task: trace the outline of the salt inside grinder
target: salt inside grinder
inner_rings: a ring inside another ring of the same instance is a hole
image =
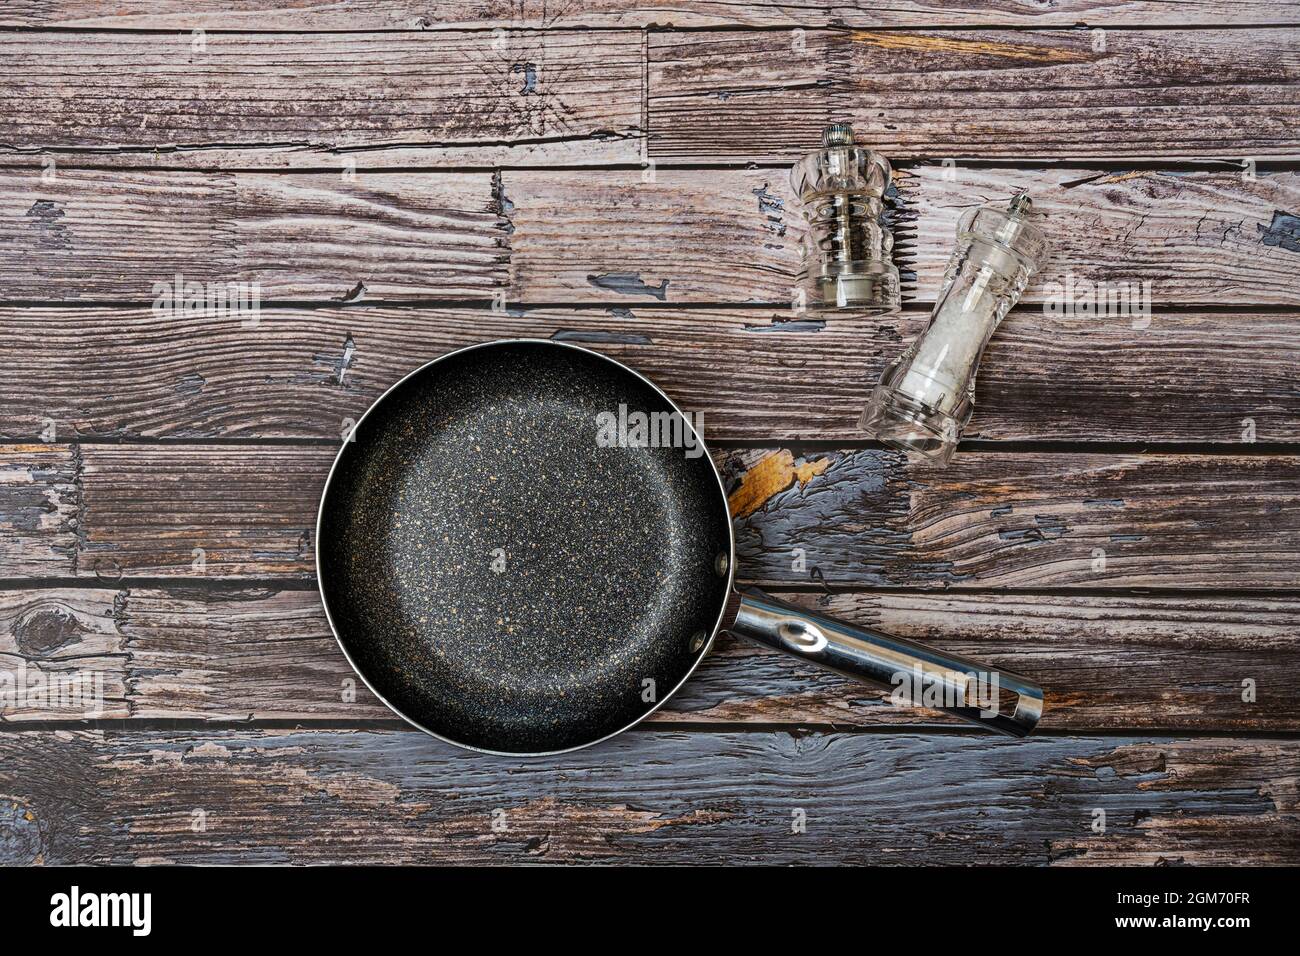
[[[973,411],[975,378],[984,348],[1009,309],[1016,303],[1032,275],[1047,256],[1047,242],[1041,231],[1028,221],[1033,202],[1021,192],[1007,206],[987,205],[966,212],[958,222],[958,243],[948,263],[939,295],[926,329],[902,355],[887,366],[861,419],[862,427],[884,443],[940,464],[948,464]]]
[[[804,157],[791,171],[791,185],[802,201],[809,227],[803,243],[803,261],[798,282],[804,306],[813,310],[849,309],[861,314],[888,314],[900,310],[900,276],[892,261],[893,236],[882,222],[883,197],[891,182],[892,169],[886,158],[855,143],[853,128],[847,123],[834,123],[823,132],[823,148]]]

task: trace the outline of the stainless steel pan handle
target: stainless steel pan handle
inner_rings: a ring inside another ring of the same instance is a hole
[[[753,588],[741,592],[736,618],[728,631],[842,674],[893,691],[896,702],[936,708],[984,728],[1015,737],[1028,736],[1043,714],[1043,689],[1027,678],[917,643],[828,618],[771,597]],[[1003,691],[1013,691],[1017,696],[1013,712],[1004,714],[1001,699]]]

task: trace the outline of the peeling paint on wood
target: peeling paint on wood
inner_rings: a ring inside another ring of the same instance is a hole
[[[729,495],[729,506],[733,518],[746,517],[763,506],[773,496],[787,489],[797,480],[800,487],[804,486],[814,477],[823,473],[831,463],[831,459],[825,457],[812,461],[801,460],[796,464],[793,455],[787,450],[783,449],[768,455],[746,471],[741,478],[740,486]]]
[[[32,219],[36,232],[35,244],[42,249],[50,251],[65,250],[69,247],[70,239],[66,223],[59,222],[66,215],[56,202],[48,200],[36,200],[24,215]]]
[[[1283,541],[1299,529],[1287,501],[1295,491],[1300,460],[1293,457],[1050,455],[959,455],[947,469],[906,465],[896,452],[827,453],[833,463],[809,486],[782,492],[767,500],[766,508],[736,522],[737,544],[743,574],[764,581],[909,586],[1241,587],[1288,588],[1300,583]],[[1083,502],[1111,496],[1125,500],[1123,509],[1097,509]],[[1112,540],[1112,535],[1136,535],[1142,540]]]
[[[931,301],[939,288],[960,215],[970,207],[1023,190],[1030,192],[1055,251],[1021,299],[1027,305],[1059,300],[1066,280],[1083,293],[1085,283],[1134,286],[1154,309],[1173,303],[1300,305],[1291,252],[1261,244],[1257,228],[1268,228],[1277,210],[1300,206],[1300,173],[1275,173],[1244,180],[1239,173],[1207,172],[1173,175],[1152,169],[1110,180],[1105,173],[1076,169],[1027,170],[979,169],[959,164],[955,167],[924,166],[899,172],[894,213],[895,261],[905,275],[905,292],[920,302]],[[510,259],[512,301],[609,301],[624,305],[633,293],[659,295],[669,302],[752,302],[778,304],[789,318],[804,226],[800,215],[793,215],[788,182],[766,170],[658,170],[651,184],[634,172],[580,173],[509,169],[501,174],[514,203]],[[754,197],[761,193],[787,210],[778,224],[766,213],[755,215]],[[592,277],[617,276],[632,286],[602,287]]]
[[[345,300],[362,284],[369,298],[477,298],[485,301],[508,280],[502,253],[503,220],[492,208],[490,174],[368,174],[350,179],[337,174],[204,173],[76,170],[60,168],[52,184],[40,183],[40,169],[0,169],[0,239],[10,251],[0,269],[6,300],[107,299],[155,304],[159,284],[190,283],[255,283],[257,299]],[[37,185],[56,212],[33,217],[17,208]],[[191,322],[252,322],[250,315],[232,314],[189,316]]]
[[[587,276],[587,281],[595,288],[607,290],[623,295],[647,295],[665,302],[670,279],[660,280],[656,285],[651,285],[644,281],[638,272],[617,272]]]
[[[822,320],[775,320],[765,325],[746,324],[744,329],[748,332],[821,332],[826,326],[826,322]]]
[[[55,220],[66,243],[54,249],[42,221],[26,215],[40,170],[0,170],[0,237],[14,252],[0,261],[0,279],[10,300],[154,303],[154,283],[171,283],[177,273],[192,281],[256,283],[263,306],[277,300],[341,301],[364,285],[364,302],[490,299],[503,291],[510,303],[772,303],[789,317],[804,224],[790,209],[789,185],[770,170],[659,170],[648,184],[634,171],[505,170],[499,173],[365,173],[350,181],[331,173],[207,173],[65,170],[42,193],[64,213]],[[1147,171],[1110,183],[1097,171],[923,167],[900,172],[894,213],[897,262],[916,301],[933,300],[963,210],[1023,188],[1032,194],[1056,252],[1024,294],[1026,305],[1050,300],[1062,282],[1149,285],[1149,305],[1300,305],[1292,251],[1260,240],[1285,226],[1277,211],[1300,208],[1300,173],[1261,174],[1249,181],[1233,173]],[[779,222],[756,209],[758,192],[787,209]],[[176,232],[178,218],[194,228]]]
[[[651,345],[652,341],[649,337],[633,333],[610,331],[594,329],[590,330],[560,329],[549,337],[555,341],[596,344]]]
[[[715,863],[745,859],[767,863],[969,863],[972,844],[984,863],[1050,864],[1152,863],[1159,856],[1187,863],[1295,863],[1300,855],[1293,796],[1298,751],[1284,742],[1228,738],[1190,741],[1160,737],[999,739],[973,735],[952,736],[750,733],[685,734],[649,729],[620,736],[596,749],[540,760],[497,758],[457,750],[414,732],[218,732],[198,736],[161,731],[0,734],[0,848],[5,863],[139,863],[644,862]],[[1109,813],[1106,833],[1091,833],[1092,808]],[[805,810],[807,832],[791,832],[792,808]],[[206,810],[206,829],[196,834],[191,824],[194,807]]]
[[[53,576],[76,573],[82,499],[78,459],[72,447],[65,445],[20,444],[0,447],[0,572]]]
[[[1267,246],[1276,246],[1291,252],[1300,253],[1300,217],[1292,214],[1275,211],[1272,220],[1266,229],[1263,225],[1257,226],[1260,236],[1260,242]]]

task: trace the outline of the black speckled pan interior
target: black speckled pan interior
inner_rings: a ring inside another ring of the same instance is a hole
[[[615,733],[649,713],[687,677],[705,651],[697,637],[714,633],[728,597],[728,581],[716,561],[732,547],[726,501],[708,454],[689,458],[681,447],[604,447],[597,441],[598,413],[632,411],[672,413],[674,407],[653,386],[616,362],[577,348],[540,341],[511,341],[456,352],[405,379],[367,413],[340,454],[322,501],[318,546],[321,591],[336,635],[355,668],[375,692],[409,721],[450,742],[499,753],[548,753],[583,746]]]

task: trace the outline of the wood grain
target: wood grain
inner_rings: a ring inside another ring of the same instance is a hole
[[[826,121],[850,117],[874,146],[895,158],[1296,157],[1295,123],[1300,110],[1300,51],[1293,26],[1239,30],[896,31],[846,30],[652,32],[647,43],[639,30],[442,31],[434,42],[418,33],[226,33],[16,32],[0,37],[0,68],[25,79],[0,100],[0,141],[11,156],[47,152],[117,162],[199,168],[378,165],[605,164],[662,160],[787,162],[813,146]]]
[[[1132,732],[1138,730],[1297,732],[1300,728],[1300,600],[1288,597],[1183,597],[1010,594],[938,595],[896,592],[793,596],[799,604],[1033,676],[1046,687],[1048,707],[1041,726],[1048,730]],[[0,722],[108,719],[248,721],[285,720],[348,722],[395,719],[356,678],[332,636],[315,591],[256,586],[212,588],[189,583],[167,587],[34,588],[0,591]],[[701,668],[651,721],[721,728],[747,723],[831,727],[943,726],[953,722],[938,712],[894,708],[883,693],[723,634]],[[67,688],[62,695],[41,693],[55,687]],[[5,672],[15,676],[7,695]]]
[[[892,157],[1077,158],[1121,154],[1128,157],[1294,157],[1300,150],[1295,131],[1300,114],[1300,48],[1293,27],[1244,31],[1182,30],[1153,31],[931,32],[816,31],[794,36],[780,31],[661,33],[651,34],[649,86],[649,149],[656,160],[719,158],[763,162],[791,160],[815,146],[826,122],[848,118],[860,126],[866,143]]]
[[[1022,299],[1087,318],[1087,307],[1105,292],[1142,291],[1151,303],[1204,303],[1230,307],[1243,304],[1282,305],[1300,300],[1300,220],[1292,213],[1300,208],[1300,174],[1257,174],[1251,169],[1221,173],[1128,170],[1117,174],[1054,169],[1040,172],[931,167],[916,169],[917,184],[902,186],[908,210],[900,215],[900,233],[916,233],[915,266],[920,297],[932,299],[940,284],[960,215],[973,206],[1005,198],[1023,189],[1031,194],[1050,245],[1049,257]],[[942,237],[942,241],[921,243],[919,236]]]
[[[1300,856],[1295,788],[1298,749],[1274,740],[1064,737],[1008,741],[964,734],[947,736],[753,733],[687,734],[651,729],[623,735],[595,749],[543,760],[496,758],[456,750],[412,731],[0,733],[0,778],[3,863],[113,863],[606,862],[715,863],[741,859],[766,863],[971,863],[973,846],[984,863],[1054,864],[1295,863]],[[1097,809],[1106,811],[1105,833],[1091,831]]]
[[[0,377],[0,437],[10,440],[97,438],[338,438],[387,387],[411,370],[444,352],[494,338],[541,337],[576,343],[627,362],[650,377],[684,407],[701,414],[709,441],[863,441],[857,418],[884,365],[922,329],[926,316],[915,312],[879,319],[800,320],[777,310],[553,309],[526,310],[358,308],[260,309],[256,328],[245,328],[242,316],[192,318],[140,308],[0,308],[0,339],[16,345],[3,353],[6,373]],[[1257,442],[1300,442],[1300,394],[1294,387],[1294,369],[1300,366],[1300,313],[1156,313],[1148,320],[1132,317],[1053,316],[1028,308],[1011,313],[993,340],[978,376],[976,413],[966,438],[1025,440],[1240,442],[1252,426]]]
[[[325,479],[337,449],[330,447],[238,447],[94,445],[81,448],[81,486],[83,515],[76,572],[112,581],[123,575],[242,577],[308,575],[313,567],[316,512]]]
[[[803,224],[783,170],[513,171],[500,173],[358,173],[351,181],[336,173],[124,172],[57,168],[51,183],[35,168],[0,170],[0,238],[13,252],[0,261],[5,300],[153,303],[156,283],[173,283],[178,272],[188,281],[256,283],[260,300],[379,302],[441,299],[553,304],[768,303],[790,313]],[[925,167],[899,174],[895,221],[896,255],[909,299],[934,300],[962,211],[1027,189],[1056,251],[1026,292],[1023,301],[1083,308],[1099,288],[1140,292],[1147,305],[1300,306],[1300,173],[1108,172],[1086,169],[1021,170]]]
[[[1292,234],[1300,204],[1300,175],[1145,171],[1109,173],[1086,169],[1016,170],[958,167],[923,166],[897,175],[898,207],[894,214],[895,255],[907,297],[932,302],[939,288],[961,214],[974,205],[1006,199],[1023,189],[1031,194],[1054,252],[1023,296],[1025,302],[1063,301],[1066,282],[1079,289],[1069,301],[1078,309],[1088,302],[1087,283],[1142,291],[1149,303],[1300,304],[1300,238]],[[592,174],[527,170],[502,173],[503,195],[511,228],[511,299],[551,302],[605,301],[628,305],[656,302],[763,302],[790,306],[799,266],[803,219],[784,170],[656,170],[650,183],[637,172]]]
[[[0,590],[0,724],[34,721],[123,718],[131,715],[132,656],[123,632],[126,594],[108,589],[50,588],[30,591]]]
[[[493,199],[489,174],[370,174],[352,181],[340,175],[272,175],[251,173],[109,172],[58,168],[51,182],[41,178],[41,170],[0,170],[0,238],[12,251],[2,272],[6,300],[118,300],[150,302],[170,308],[177,302],[176,283],[209,285],[250,284],[240,292],[255,305],[263,299],[448,298],[487,298],[506,281],[505,233]],[[238,322],[255,322],[254,314],[239,314]],[[187,315],[195,326],[211,317]]]
[[[743,578],[760,582],[919,587],[1077,587],[1296,588],[1300,458],[1284,455],[961,454],[948,469],[907,465],[898,452],[820,451],[794,461],[797,469],[812,462],[809,480],[770,494],[735,524]],[[317,502],[336,449],[332,446],[89,445],[79,446],[4,446],[0,461],[21,483],[0,549],[0,577],[61,573],[115,580],[122,575],[246,579],[261,576],[311,577]],[[717,453],[730,492],[741,486],[747,471],[778,450],[744,449]]]
[[[749,0],[743,4],[710,0],[600,0],[557,4],[543,0],[517,0],[470,4],[440,0],[260,0],[254,3],[235,3],[230,0],[176,0],[117,2],[108,7],[98,0],[9,0],[0,11],[0,26],[159,29],[233,29],[267,31],[386,30],[444,30],[469,27],[558,28],[585,26],[608,28],[730,26],[855,27],[998,26],[1186,26],[1190,22],[1212,25],[1300,23],[1300,8],[1290,0],[1202,0],[1193,5],[1176,5],[1158,0],[1057,0],[1049,6],[1023,0],[991,6],[970,0],[905,0],[888,6],[827,0],[794,6],[775,0]]]
[[[17,444],[1,446],[0,457],[0,567],[17,574],[36,576],[75,572],[81,509],[78,450],[71,446]]]
[[[11,153],[51,150],[92,156],[125,153],[154,165],[205,163],[214,157],[241,166],[255,162],[341,166],[349,158],[372,164],[411,161],[463,164],[521,160],[578,163],[635,161],[642,153],[645,47],[637,32],[586,33],[550,30],[530,33],[442,32],[435,38],[413,33],[312,34],[68,33],[13,32],[0,35],[0,72],[11,79],[0,95],[0,140]]]
[[[738,559],[745,575],[764,580],[939,587],[1084,587],[1291,588],[1297,585],[1295,548],[1297,471],[1300,460],[1290,456],[1042,454],[959,455],[947,469],[907,466],[897,453],[869,451],[847,453],[817,452],[811,458],[831,457],[831,465],[805,485],[775,494],[759,511],[736,522]],[[771,451],[751,450],[726,454],[720,461],[724,473],[738,479]]]

